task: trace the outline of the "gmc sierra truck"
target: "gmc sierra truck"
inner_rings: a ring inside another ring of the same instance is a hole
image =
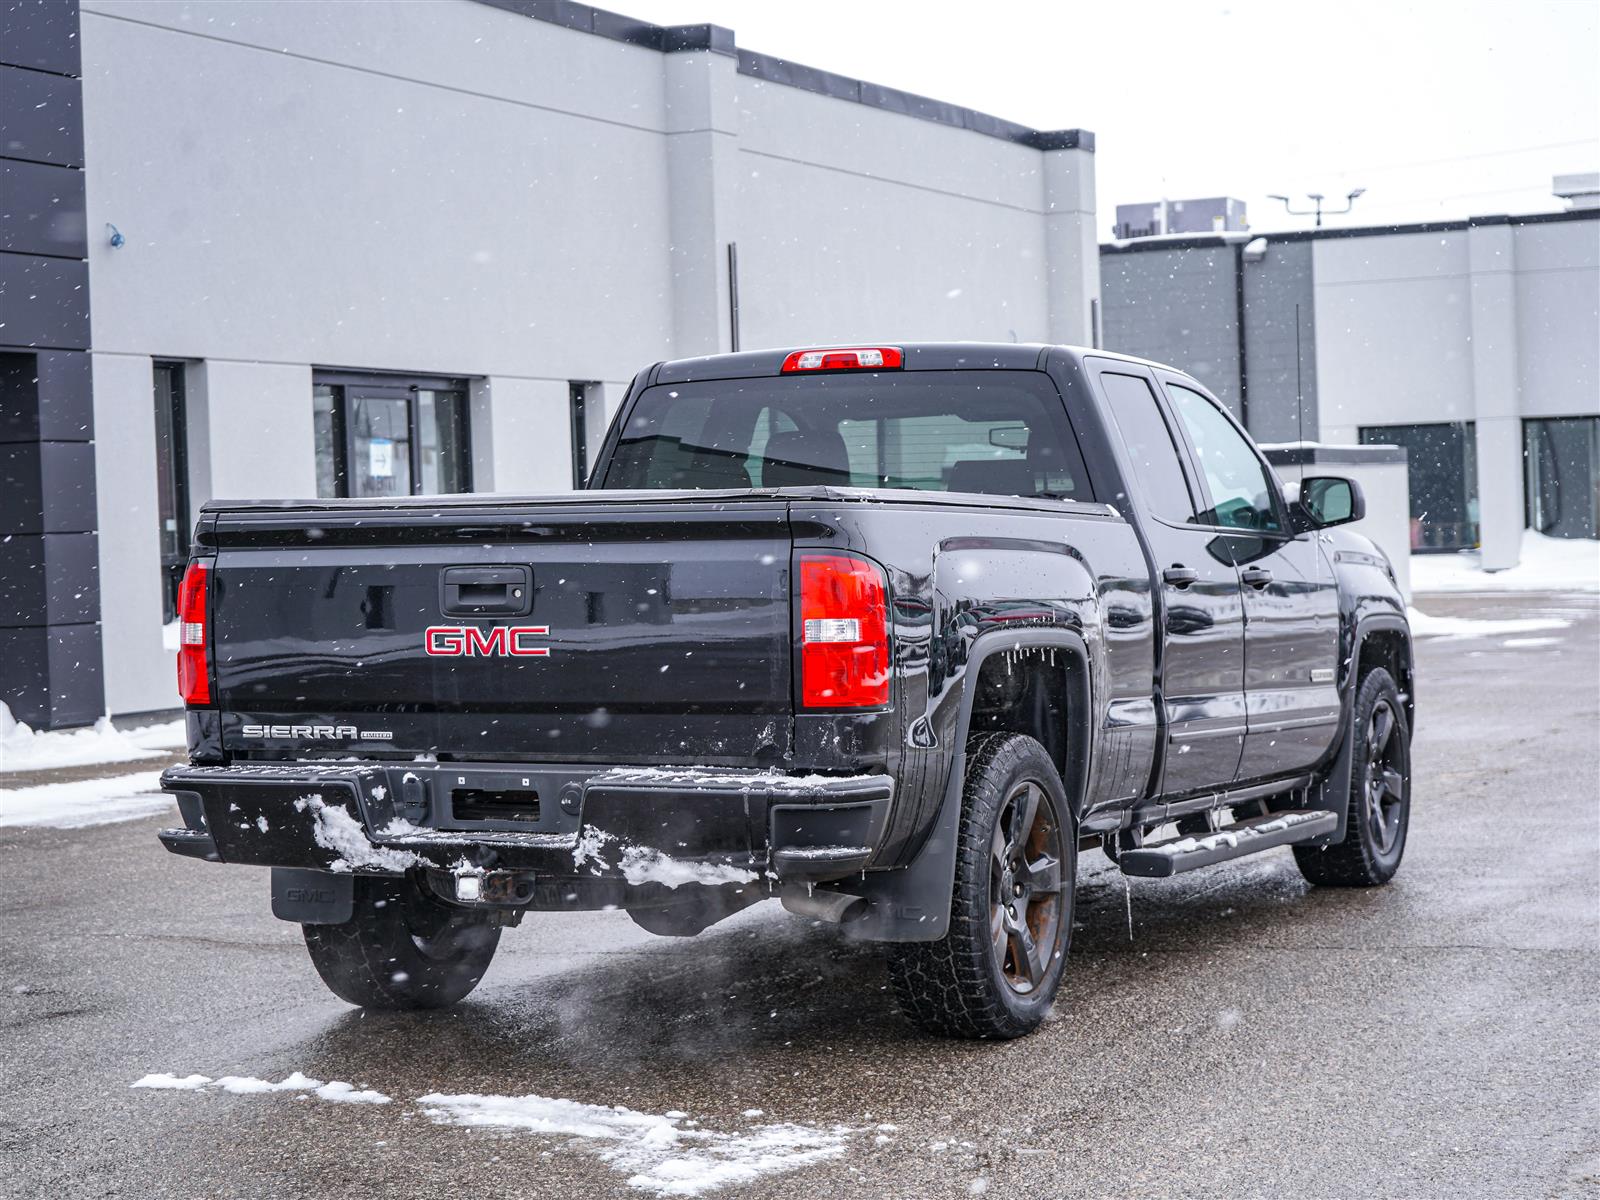
[[[454,1004],[485,974],[502,931],[531,911],[621,908],[649,932],[686,936],[767,897],[853,937],[886,942],[897,1002],[914,1022],[943,1035],[1008,1039],[1035,1029],[1058,991],[1070,944],[1079,851],[1099,847],[1125,874],[1159,878],[1287,845],[1310,883],[1370,887],[1390,880],[1406,846],[1414,693],[1411,639],[1390,563],[1348,524],[1365,512],[1354,481],[1316,476],[1286,490],[1228,410],[1187,374],[1098,350],[1039,345],[905,344],[721,354],[649,366],[630,385],[583,491],[533,498],[466,494],[390,500],[211,502],[202,511],[181,596],[179,671],[192,761],[163,775],[184,823],[159,835],[170,851],[210,861],[270,866],[274,914],[302,925],[312,963],[333,992],[354,1005],[406,1008]]]

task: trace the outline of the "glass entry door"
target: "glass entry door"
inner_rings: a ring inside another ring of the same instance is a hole
[[[406,496],[412,493],[413,465],[413,444],[411,434],[411,395],[406,388],[367,386],[349,386],[346,391],[347,460],[349,464],[349,495],[356,498]]]

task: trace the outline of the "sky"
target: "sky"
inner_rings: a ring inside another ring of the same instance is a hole
[[[733,29],[744,48],[976,109],[1041,129],[1084,128],[1095,132],[1100,234],[1109,237],[1116,204],[1229,195],[1246,200],[1251,228],[1264,232],[1308,227],[1312,218],[1292,216],[1268,195],[1324,193],[1335,208],[1352,188],[1366,188],[1350,215],[1325,218],[1328,224],[1381,224],[1560,209],[1550,177],[1600,169],[1600,0],[1430,3],[1160,0],[1037,3],[1024,0],[894,2],[883,0],[614,0],[604,6],[659,24],[716,23]]]

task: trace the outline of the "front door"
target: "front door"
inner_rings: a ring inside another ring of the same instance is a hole
[[[1241,782],[1280,776],[1311,768],[1330,746],[1338,731],[1340,700],[1335,674],[1339,651],[1338,597],[1331,566],[1314,532],[1291,537],[1280,491],[1268,465],[1218,403],[1192,387],[1162,373],[1161,379],[1208,494],[1200,519],[1226,544],[1240,572],[1245,619],[1244,680],[1248,729],[1238,775]]]
[[[1119,364],[1099,372],[1100,383],[1126,452],[1126,465],[1145,518],[1140,522],[1154,557],[1162,645],[1159,665],[1160,687],[1167,726],[1164,773],[1156,791],[1173,796],[1232,784],[1237,774],[1245,730],[1243,615],[1239,576],[1227,539],[1195,523],[1201,494],[1184,465],[1180,440],[1158,401],[1152,380],[1133,364]]]

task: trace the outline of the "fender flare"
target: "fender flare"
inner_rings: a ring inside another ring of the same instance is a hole
[[[1078,632],[1057,627],[1026,630],[997,630],[981,635],[972,642],[964,669],[954,745],[941,803],[924,844],[909,864],[893,870],[868,874],[858,891],[867,901],[862,914],[842,926],[843,933],[855,940],[900,942],[935,941],[945,936],[949,925],[966,761],[965,751],[976,693],[971,685],[990,656],[1012,650],[1045,648],[1065,651],[1077,658],[1089,723],[1082,754],[1081,779],[1064,781],[1076,817],[1081,810],[1092,753],[1092,684],[1086,642]]]
[[[1343,693],[1340,740],[1326,770],[1320,774],[1308,797],[1307,807],[1334,811],[1338,822],[1330,833],[1313,841],[1312,845],[1331,846],[1343,841],[1347,831],[1348,801],[1353,771],[1354,739],[1351,734],[1357,688],[1360,676],[1359,667],[1362,647],[1371,633],[1393,631],[1405,635],[1408,655],[1415,664],[1409,622],[1400,613],[1371,613],[1357,620],[1350,644],[1350,667],[1340,689]]]

